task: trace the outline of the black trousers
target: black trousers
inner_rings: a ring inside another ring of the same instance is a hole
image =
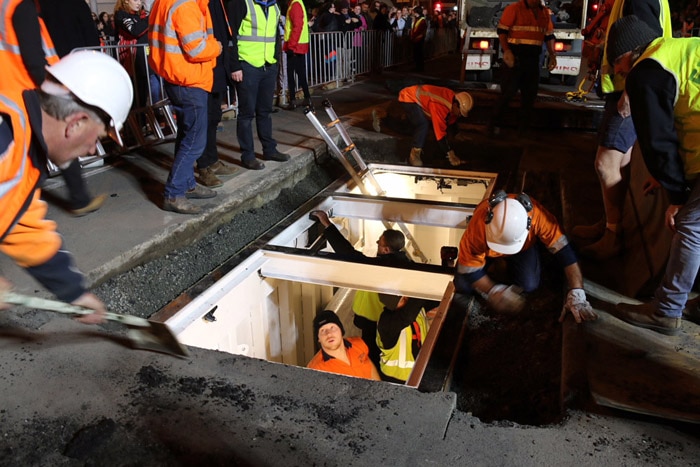
[[[539,85],[540,55],[538,54],[529,53],[519,54],[515,52],[515,65],[512,69],[504,65],[501,86],[501,95],[497,104],[491,120],[491,126],[499,125],[505,112],[508,108],[510,102],[519,90],[521,94],[521,104],[518,116],[518,127],[520,130],[527,129],[530,125],[531,120]]]
[[[65,181],[69,194],[69,203],[70,209],[80,209],[86,206],[90,203],[91,199],[84,181],[82,177],[82,171],[80,163],[78,159],[74,159],[68,167],[61,169],[61,173]]]
[[[305,98],[310,104],[310,95],[306,73],[306,54],[297,54],[292,51],[287,51],[287,73],[289,97],[289,102],[291,103],[295,101],[296,85],[297,81],[299,86],[302,90]],[[295,80],[295,74],[296,76],[296,83]]]

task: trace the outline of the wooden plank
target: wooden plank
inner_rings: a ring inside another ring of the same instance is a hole
[[[599,320],[579,325],[577,333],[565,332],[563,343],[563,387],[580,386],[579,374],[572,370],[578,368],[585,373],[588,388],[596,403],[609,407],[686,422],[700,423],[700,326],[684,320],[680,335],[672,337],[634,326],[620,320],[605,311],[619,302],[638,302],[586,280],[585,288],[599,316]],[[566,348],[575,348],[578,352],[567,352]]]

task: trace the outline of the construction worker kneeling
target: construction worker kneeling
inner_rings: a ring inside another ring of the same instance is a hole
[[[568,290],[560,321],[564,319],[567,311],[571,312],[577,323],[597,318],[586,298],[583,288],[583,278],[575,253],[554,216],[539,203],[524,193],[507,195],[502,189],[477,206],[460,241],[455,287],[458,293],[470,294],[479,293],[491,308],[498,312],[520,312],[526,302],[520,292],[531,292],[539,287],[541,267],[537,244],[541,242],[557,259],[565,273]],[[489,265],[497,258],[504,258],[512,285],[497,283],[487,273]]]

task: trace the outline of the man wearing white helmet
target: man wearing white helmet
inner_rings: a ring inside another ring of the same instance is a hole
[[[539,203],[523,193],[516,195],[508,195],[502,189],[493,194],[489,200],[484,200],[477,206],[460,241],[457,272],[454,285],[459,293],[480,293],[494,310],[505,312],[518,312],[524,305],[524,299],[518,291],[531,292],[539,287],[541,269],[537,243],[541,242],[558,260],[564,270],[568,287],[567,298],[559,321],[563,321],[567,310],[571,312],[577,323],[597,318],[586,298],[583,288],[583,278],[574,252],[554,216]],[[514,287],[496,283],[488,274],[488,268],[494,259],[505,258]]]
[[[54,222],[45,219],[47,204],[40,199],[39,185],[47,177],[47,159],[60,166],[86,154],[95,154],[97,138],[108,135],[122,145],[119,132],[128,114],[133,98],[132,86],[126,71],[113,59],[102,53],[85,51],[68,55],[47,69],[47,77],[40,89],[28,90],[20,94],[11,92],[0,94],[0,230],[0,249],[61,300],[93,309],[97,312],[78,319],[85,323],[100,323],[105,309],[103,303],[94,295],[86,291],[83,276],[74,265],[70,253],[64,250]]]

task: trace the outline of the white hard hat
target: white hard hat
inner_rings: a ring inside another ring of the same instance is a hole
[[[489,209],[492,215],[486,226],[486,238],[488,247],[496,252],[503,254],[514,254],[519,252],[522,248],[528,236],[530,221],[528,214],[524,206],[518,200],[511,198],[505,198],[505,199]]]
[[[84,103],[98,108],[105,112],[111,119],[110,125],[107,129],[109,135],[118,143],[123,146],[119,133],[129,113],[133,99],[133,89],[131,81],[126,71],[118,61],[101,52],[84,50],[75,52],[65,56],[56,63],[46,68],[47,72]]]
[[[460,92],[455,94],[455,98],[459,104],[460,113],[463,117],[467,117],[469,112],[473,106],[473,99],[469,93],[465,92]]]

